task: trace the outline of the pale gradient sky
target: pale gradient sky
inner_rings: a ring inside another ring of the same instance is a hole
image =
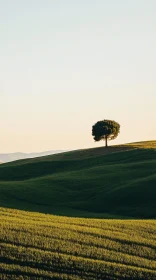
[[[0,152],[12,152],[21,151],[25,152],[40,151],[55,149],[71,149],[102,146],[104,142],[95,143],[92,138],[91,133],[92,126],[96,121],[104,119],[113,119],[121,124],[121,132],[118,138],[109,144],[123,143],[135,141],[156,139],[156,15],[156,0],[150,0],[10,0],[0,0],[0,130]]]

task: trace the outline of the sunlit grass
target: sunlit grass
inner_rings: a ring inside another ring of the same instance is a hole
[[[145,149],[156,149],[156,141],[152,140],[154,141],[148,141],[138,142],[127,144],[128,145],[131,147],[133,147]]]
[[[0,239],[1,253],[0,272],[4,279],[9,279],[8,277],[13,277],[11,279],[125,279],[153,279],[156,272],[156,264],[155,260],[156,256],[155,238],[156,222],[153,220],[107,220],[93,219],[71,218],[48,215],[14,210],[4,208],[0,208]]]

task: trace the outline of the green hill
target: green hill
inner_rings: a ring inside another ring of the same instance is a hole
[[[25,279],[29,280],[54,279],[69,279],[74,280],[84,279],[88,280],[103,279],[135,279],[139,280],[146,279],[154,279],[156,271],[155,254],[155,230],[156,224],[155,220],[146,220],[137,218],[156,218],[155,208],[156,200],[156,141],[150,141],[110,147],[74,151],[56,155],[17,161],[0,165],[0,275],[0,279]],[[91,219],[64,217],[68,215],[83,217],[105,217],[113,219]],[[39,213],[33,213],[29,211],[59,214],[63,217]],[[118,217],[123,219],[114,219]]]
[[[156,201],[156,141],[148,141],[104,148],[99,148],[74,151],[55,155],[32,159],[22,160],[0,165],[0,206],[5,207],[49,213],[53,213],[63,215],[91,217],[105,217],[156,218],[156,213],[155,209]]]

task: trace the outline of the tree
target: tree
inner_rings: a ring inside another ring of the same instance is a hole
[[[112,140],[116,138],[117,138],[118,135],[120,131],[120,124],[112,120],[101,120],[103,121],[98,121],[94,126],[93,124],[92,130],[92,134],[94,138],[95,141],[98,141],[105,140],[105,145],[107,148],[108,144],[108,140]]]

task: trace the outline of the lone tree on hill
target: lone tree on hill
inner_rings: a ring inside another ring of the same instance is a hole
[[[116,138],[117,138],[118,135],[120,131],[120,124],[112,120],[101,120],[103,121],[98,121],[94,126],[93,124],[92,130],[92,134],[94,138],[95,141],[105,140],[105,145],[107,148],[108,144],[108,140],[112,140]]]

